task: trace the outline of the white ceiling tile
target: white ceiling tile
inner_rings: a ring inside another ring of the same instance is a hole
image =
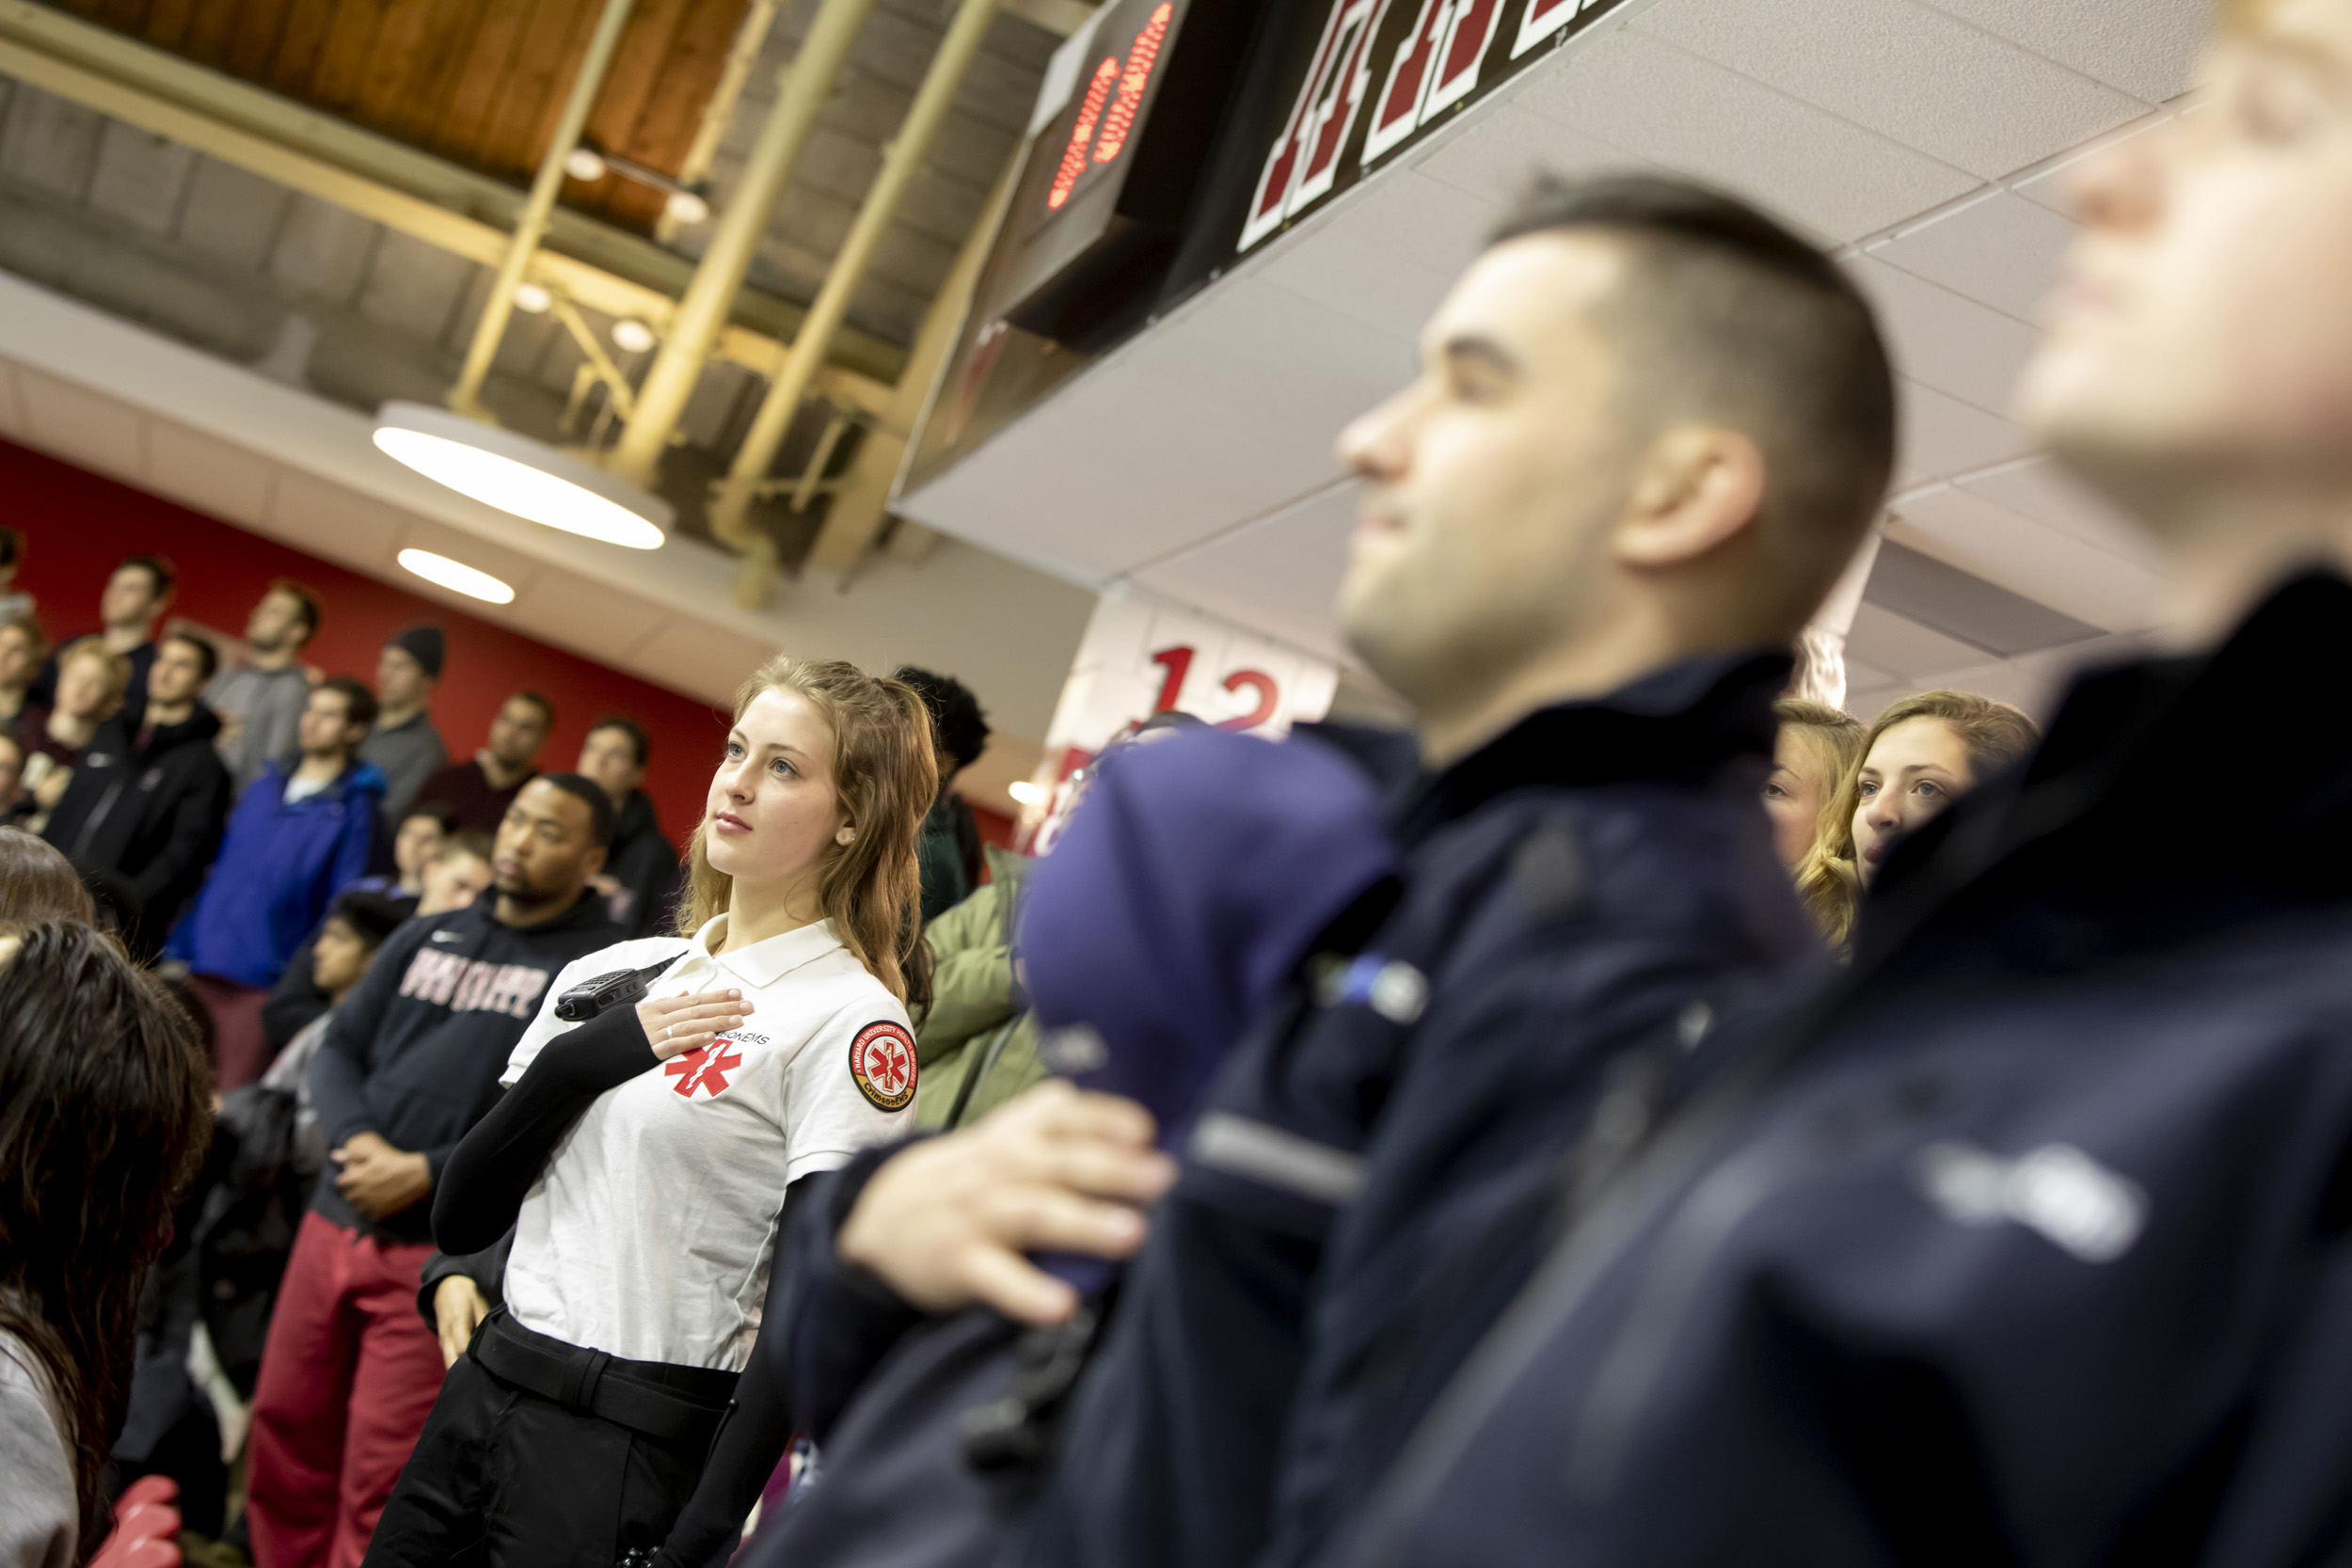
[[[2064,254],[2078,231],[2072,220],[2003,190],[1954,209],[1868,250],[1870,255],[2025,322],[2039,321],[2042,300],[2058,280]]]
[[[1964,194],[1980,183],[1978,178],[1746,77],[1637,33],[1620,30],[1579,51],[1517,98],[1518,105],[1646,160],[1716,182],[1767,204],[1822,235],[1846,243],[1864,238]]]
[[[149,429],[149,487],[183,504],[227,521],[249,526],[261,520],[266,513],[278,465],[262,455],[160,418],[151,421]]]
[[[2197,58],[2212,28],[2213,0],[1925,0],[1941,10],[2012,40],[2151,103],[2166,102],[2190,87]]]
[[[1903,679],[1981,661],[1987,657],[1984,650],[1937,631],[1867,600],[1859,608],[1846,645],[1850,656]],[[1850,685],[1856,679],[1850,671]]]
[[[115,119],[105,122],[87,200],[92,207],[123,217],[152,233],[167,233],[177,220],[181,199],[187,187],[197,155],[190,148]]]
[[[386,579],[411,582],[395,565],[395,553],[417,518],[410,512],[291,466],[281,470],[259,529],[292,545]]]
[[[1963,403],[1915,381],[1904,380],[1899,389],[1901,422],[1900,465],[1905,473],[1941,479],[2012,459],[2026,453],[2032,443],[2027,431],[2007,420]]]
[[[589,657],[612,662],[674,619],[666,610],[636,595],[621,593],[568,573],[541,569],[533,582],[519,591],[508,615],[518,628]]]
[[[775,645],[691,621],[675,620],[629,651],[631,673],[650,681],[688,694],[730,692],[739,686],[748,672],[757,669],[777,651]]]
[[[2141,103],[2028,51],[1908,0],[1663,0],[1629,24],[1979,176],[1998,179],[2144,112]]]
[[[1499,215],[1502,203],[1405,167],[1381,173],[1323,216],[1268,246],[1260,274],[1277,281],[1318,287],[1320,275],[1339,268],[1343,253],[1370,252],[1451,281],[1483,247],[1487,231]],[[1408,334],[1419,331],[1419,321],[1403,328]]]
[[[1341,658],[1346,654],[1333,608],[1357,515],[1358,487],[1342,483],[1266,520],[1242,529],[1136,574],[1136,582],[1298,646]]]
[[[1411,165],[1415,171],[1498,204],[1512,202],[1539,175],[1549,174],[1566,178],[1645,166],[1639,158],[1510,103],[1470,124]]]
[[[2088,158],[2098,156],[2107,149],[2137,136],[2160,132],[2174,117],[2159,110],[2110,135],[2093,139],[2090,144],[2050,163],[2048,166],[2009,187],[2018,196],[2072,219],[2075,209],[2069,188],[2074,170]]]
[[[26,431],[36,445],[76,465],[135,484],[145,477],[144,418],[138,411],[114,398],[22,365],[17,369],[24,407]]]
[[[2052,526],[2104,551],[2137,563],[2153,574],[2162,571],[2162,559],[2147,531],[2068,474],[2050,457],[2038,457],[1957,481],[1964,488],[2010,511]]]
[[[2101,550],[2050,526],[2014,514],[1967,491],[1948,487],[1907,499],[1886,527],[1888,537],[2083,621],[2108,630],[2137,630],[2153,625],[2161,613],[2164,581],[2141,566]]]
[[[1882,326],[1891,341],[1898,372],[1987,412],[1999,412],[2007,408],[2016,382],[2037,341],[2033,327],[1865,255],[1850,262],[1851,269],[1879,310]]]

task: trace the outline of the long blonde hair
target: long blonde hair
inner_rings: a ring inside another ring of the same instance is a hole
[[[1843,939],[1831,930],[1839,914],[1835,901],[1807,889],[1804,878],[1824,840],[1830,836],[1836,807],[1847,777],[1857,768],[1864,752],[1864,725],[1839,708],[1805,698],[1783,697],[1772,705],[1782,734],[1795,737],[1819,768],[1826,785],[1806,855],[1799,861],[1796,875],[1801,899],[1833,943]]]
[[[755,672],[738,691],[733,716],[739,721],[753,701],[769,689],[787,689],[803,697],[824,716],[834,735],[833,777],[845,816],[856,833],[850,846],[830,845],[819,886],[820,906],[843,942],[872,974],[911,1008],[929,1005],[930,958],[920,940],[920,879],[915,849],[921,824],[939,790],[930,713],[913,689],[897,680],[874,678],[846,661],[811,661],[780,655]],[[691,835],[679,927],[691,934],[731,906],[732,879],[711,867],[706,849],[707,822]]]
[[[2026,754],[2039,742],[2041,732],[2033,720],[2018,708],[1978,694],[1937,689],[1898,700],[1882,712],[1868,729],[1824,811],[1812,850],[1796,874],[1796,890],[1833,946],[1841,946],[1851,938],[1863,889],[1851,826],[1859,802],[1859,774],[1880,737],[1898,724],[1918,718],[1932,718],[1949,726],[1960,737],[1969,755],[1974,784]]]

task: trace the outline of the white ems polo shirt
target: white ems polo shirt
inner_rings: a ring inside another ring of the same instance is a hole
[[[800,1177],[843,1164],[859,1149],[910,1132],[916,1067],[913,1034],[904,1006],[844,947],[828,921],[717,957],[728,917],[720,915],[693,937],[625,941],[564,968],[514,1052],[501,1083],[510,1085],[572,1026],[553,1018],[554,1001],[572,985],[623,968],[646,968],[675,954],[678,960],[648,989],[650,998],[739,989],[753,1010],[744,1025],[707,1047],[661,1063],[600,1097],[561,1142],[521,1207],[504,1290],[515,1321],[539,1333],[624,1358],[740,1371],[756,1338],[787,1184]]]

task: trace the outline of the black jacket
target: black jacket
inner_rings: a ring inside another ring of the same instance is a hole
[[[1363,1564],[2070,1563],[2209,1562],[2237,1568],[2342,1561],[2352,1542],[2352,585],[2311,576],[2283,588],[2207,660],[2145,662],[2079,681],[2029,765],[1973,794],[1888,858],[1861,925],[1851,972],[1725,1056],[1592,1202],[1564,1209],[1565,1238],[1437,1403],[1336,1560]],[[2211,779],[2235,779],[2224,828],[2192,823],[2185,800]]]
[[[1551,1165],[1547,1148],[1587,1112],[1613,1059],[1664,1031],[1731,974],[1819,962],[1817,942],[1771,849],[1758,795],[1773,739],[1772,703],[1787,680],[1784,656],[1701,659],[1651,676],[1604,699],[1547,708],[1432,779],[1406,777],[1397,832],[1406,857],[1401,896],[1351,960],[1329,964],[1320,993],[1267,1023],[1229,1060],[1142,1254],[1129,1270],[1104,1348],[1077,1393],[1028,1559],[1040,1568],[1224,1568],[1248,1562],[1269,1538],[1280,1439],[1294,1420],[1310,1423],[1310,1458],[1328,1474],[1331,1448],[1363,1407],[1367,1358],[1429,1303],[1430,1271],[1475,1263],[1488,1201]],[[1317,1277],[1341,1267],[1341,1314],[1318,1313]]]
[[[359,986],[337,1012],[310,1072],[314,1102],[330,1150],[360,1132],[373,1132],[400,1149],[426,1154],[436,1184],[453,1148],[500,1097],[499,1078],[552,980],[564,965],[620,940],[598,895],[587,891],[565,911],[534,927],[513,928],[495,918],[498,893],[491,891],[465,909],[406,922],[380,948]],[[332,1164],[321,1176],[311,1207],[339,1225],[409,1242],[430,1239],[430,1204],[422,1201],[373,1226],[349,1206],[335,1186]]]
[[[73,861],[103,902],[112,907],[135,950],[158,948],[185,904],[201,884],[218,846],[232,796],[230,778],[214,747],[221,721],[200,703],[185,721],[153,729],[143,742],[120,716],[100,725],[49,821],[43,835]]]
[[[680,857],[663,833],[651,800],[643,790],[634,792],[618,813],[605,870],[620,883],[627,903],[612,911],[626,938],[667,934],[674,917]]]

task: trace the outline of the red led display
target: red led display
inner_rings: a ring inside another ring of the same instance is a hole
[[[1109,93],[1120,73],[1117,58],[1105,58],[1095,71],[1047,198],[1048,208],[1057,210],[1067,202],[1078,177],[1086,166],[1088,152]]]
[[[1094,151],[1094,163],[1105,165],[1115,160],[1122,150],[1139,111],[1144,91],[1172,20],[1173,4],[1164,0],[1132,45],[1120,82],[1119,94],[1104,122],[1102,133]]]

